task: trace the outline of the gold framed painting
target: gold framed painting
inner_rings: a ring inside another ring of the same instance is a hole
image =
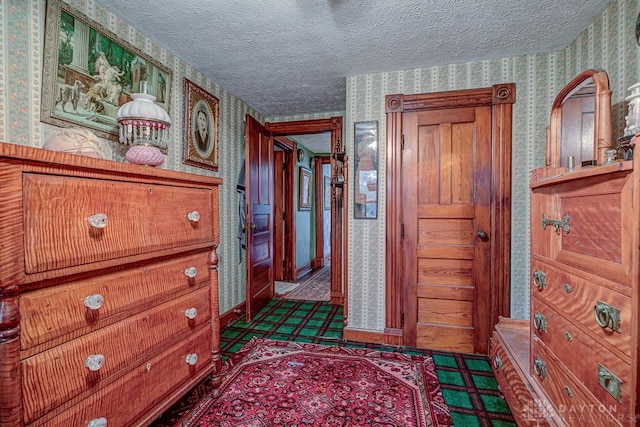
[[[185,77],[184,82],[184,111],[183,142],[184,150],[182,163],[207,169],[218,170],[219,134],[219,100],[211,94]]]
[[[147,81],[147,93],[155,97],[155,102],[170,115],[170,99],[172,76],[171,70],[123,39],[61,0],[48,0],[46,10],[42,86],[41,121],[61,127],[85,127],[95,132],[97,136],[117,140],[119,133],[116,114],[120,106],[132,100],[131,94],[140,92],[141,82]]]

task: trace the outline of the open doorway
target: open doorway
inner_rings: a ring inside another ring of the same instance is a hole
[[[330,266],[331,256],[331,132],[327,131],[321,133],[306,135],[293,135],[285,137],[274,136],[275,185],[274,204],[274,265],[275,297],[330,302],[331,282]],[[312,200],[302,203],[303,187]],[[292,173],[291,163],[296,165]],[[291,153],[296,153],[292,160]],[[303,179],[308,179],[305,185]]]
[[[275,244],[274,239],[282,238],[282,247],[295,238],[295,222],[292,215],[283,214],[276,209],[276,185],[283,190],[281,194],[288,210],[294,204],[286,201],[286,194],[291,195],[298,189],[291,190],[293,177],[302,172],[293,161],[284,161],[283,171],[276,176],[283,182],[275,184],[275,157],[290,158],[296,149],[295,145],[287,142],[287,136],[330,132],[331,138],[330,169],[330,194],[331,232],[330,236],[331,258],[331,280],[330,303],[343,306],[346,300],[346,247],[344,243],[346,229],[344,196],[347,192],[345,155],[342,143],[342,117],[334,117],[329,119],[261,124],[248,114],[246,120],[246,228],[247,264],[246,317],[248,321],[274,297]],[[290,274],[295,280],[296,269],[287,271],[286,256],[279,266],[283,268],[283,274]],[[286,218],[279,230],[274,229],[281,221],[276,218],[282,215]],[[296,266],[293,250],[290,255],[291,265]],[[276,154],[276,141],[285,141],[278,144],[282,150]],[[309,195],[311,188],[305,187],[305,194]],[[306,186],[312,181],[307,178]]]
[[[344,176],[344,158],[334,154],[343,152],[342,137],[342,117],[333,118],[303,121],[266,123],[265,127],[271,132],[275,141],[297,139],[311,151],[328,155],[316,158],[312,168],[315,178],[316,211],[315,226],[315,256],[313,260],[313,267],[320,267],[326,263],[330,263],[331,275],[331,282],[330,303],[344,305],[346,292],[344,238],[346,234],[346,224],[343,198],[345,181]],[[324,198],[328,188],[328,202],[330,217],[327,221],[324,217]],[[327,183],[324,178],[325,174],[329,178]],[[295,234],[295,223],[291,231]],[[298,149],[294,145],[291,150]],[[324,237],[328,235],[328,243]],[[329,224],[329,230],[325,230]],[[328,169],[328,173],[323,172]]]

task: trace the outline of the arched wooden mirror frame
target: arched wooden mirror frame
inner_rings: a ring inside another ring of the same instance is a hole
[[[599,69],[588,69],[577,76],[559,92],[552,106],[550,124],[547,128],[546,155],[546,167],[567,167],[567,153],[593,153],[591,158],[582,158],[575,156],[576,166],[580,165],[582,160],[596,160],[599,166],[604,160],[604,152],[611,147],[612,132],[611,125],[611,91],[609,87],[609,80],[606,71]],[[576,119],[569,119],[569,112],[565,113],[565,119],[563,123],[563,108],[568,100],[579,98],[587,101],[588,108],[570,116]],[[590,104],[589,98],[593,98],[593,105]]]

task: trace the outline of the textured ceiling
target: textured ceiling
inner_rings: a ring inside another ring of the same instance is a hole
[[[610,4],[611,0],[359,0],[136,0],[96,0],[101,4],[266,117],[345,110],[345,76],[416,68],[553,51],[564,48]]]

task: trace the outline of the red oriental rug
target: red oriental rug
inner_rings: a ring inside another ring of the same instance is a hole
[[[205,398],[185,420],[183,426],[226,426],[230,427],[285,426],[289,427],[304,426],[371,426],[400,427],[449,426],[453,425],[447,406],[444,402],[435,371],[433,360],[429,357],[374,351],[367,349],[330,346],[254,338],[223,365],[223,380],[218,398],[211,395]]]

